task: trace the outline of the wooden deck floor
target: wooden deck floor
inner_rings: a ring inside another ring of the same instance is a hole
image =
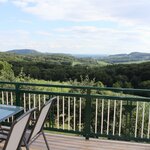
[[[126,142],[109,140],[95,139],[86,140],[82,137],[72,136],[61,135],[55,134],[46,134],[46,136],[48,140],[49,145],[51,149],[52,150],[150,150],[150,144],[144,144],[132,142]],[[47,150],[43,139],[42,137],[39,137],[31,146],[32,149],[37,150]]]

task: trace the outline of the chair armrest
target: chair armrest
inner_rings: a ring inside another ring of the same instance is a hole
[[[2,142],[6,140],[10,131],[10,128],[5,126],[0,125],[0,142]]]
[[[9,132],[0,132],[0,135],[4,135],[8,136]]]
[[[8,134],[9,136],[9,132],[8,131],[6,132],[7,131],[3,132],[5,131],[0,131],[0,142],[2,142],[6,140],[7,140]]]
[[[10,127],[6,126],[0,126],[0,132],[6,131],[9,132],[10,131]]]

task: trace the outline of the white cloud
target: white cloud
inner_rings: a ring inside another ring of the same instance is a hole
[[[99,28],[98,28],[94,26],[73,26],[69,28],[59,28],[54,31],[61,32],[63,33],[64,32],[70,32],[83,33],[95,32],[99,31]]]
[[[31,24],[33,22],[30,20],[22,19],[18,19],[20,20],[16,20],[20,23],[27,24]],[[13,21],[14,21],[14,20],[13,19]]]
[[[52,34],[50,32],[44,31],[37,31],[36,34],[42,36],[51,36]]]
[[[0,0],[0,2],[7,2],[9,0]]]
[[[0,3],[3,3],[9,1],[7,0],[0,0]]]
[[[134,1],[128,0],[123,1],[119,0],[88,0],[12,0],[14,4],[21,8],[24,11],[38,16],[44,19],[49,20],[59,20],[80,21],[92,21],[103,20],[112,21],[120,23],[129,25],[136,24],[143,24],[150,23],[150,16],[149,18],[150,11],[149,7],[150,5],[150,1],[148,0],[132,0]]]
[[[141,28],[133,29],[125,29],[127,30],[116,29],[100,28],[93,26],[94,27],[88,26],[83,27],[79,26],[73,26],[75,27],[65,28],[61,28],[56,30],[57,34],[59,33],[59,40],[55,41],[58,45],[64,45],[62,46],[66,48],[64,49],[71,49],[71,52],[76,53],[106,53],[119,53],[123,52],[123,53],[127,52],[138,51],[148,52],[148,49],[150,49],[150,45],[149,41],[150,35],[150,30],[149,28],[145,29],[139,29]]]
[[[125,30],[115,29],[100,28],[93,26],[72,26],[74,27],[66,28],[60,28],[52,32],[48,32],[43,30],[39,31],[34,31],[30,32],[23,30],[18,30],[10,32],[11,31],[0,31],[0,38],[1,48],[3,48],[3,50],[6,50],[14,48],[30,48],[39,50],[45,52],[49,52],[72,53],[100,53],[105,54],[124,53],[128,53],[134,51],[141,51],[141,50],[146,52],[150,49],[150,45],[149,41],[150,37],[150,28],[138,28]],[[35,37],[39,36],[39,38]]]

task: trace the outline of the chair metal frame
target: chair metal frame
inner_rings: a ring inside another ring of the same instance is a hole
[[[17,150],[21,150],[21,144],[25,134],[28,126],[29,124],[29,122],[33,113],[36,109],[37,108],[34,108],[28,111],[22,115],[17,119],[14,121],[8,133],[7,139],[6,139],[3,150],[7,150],[8,143],[9,145],[10,143],[9,142],[11,138],[11,136],[15,127],[15,124],[16,126],[18,122],[21,121],[22,121],[23,118],[24,120],[24,116],[25,118],[28,114],[29,116],[29,117],[23,129],[23,131],[20,139],[19,140],[18,145],[15,146],[17,146]],[[15,138],[14,140],[16,140]]]
[[[52,104],[57,97],[54,97],[52,98],[45,103],[41,108],[37,118],[29,136],[28,139],[24,138],[23,141],[24,141],[23,146],[25,146],[27,150],[29,150],[29,146],[41,135],[43,136],[47,149],[50,150],[50,148],[47,141],[46,137],[43,131],[44,125],[45,122],[48,116],[48,114],[51,108]],[[40,116],[43,110],[48,104],[49,106],[49,107],[47,111],[47,112],[44,117],[45,117],[39,131],[38,131],[34,137],[32,137],[32,135],[34,132],[37,126],[38,122],[40,118]]]

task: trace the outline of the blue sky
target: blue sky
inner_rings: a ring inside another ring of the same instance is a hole
[[[61,53],[88,54],[105,54],[128,53],[135,51],[144,52],[150,52],[150,16],[149,18],[150,10],[149,8],[150,4],[150,0],[123,0],[125,1],[117,0],[48,0],[0,0],[0,51],[4,51],[12,49],[21,49],[26,48],[35,49],[42,52]]]

